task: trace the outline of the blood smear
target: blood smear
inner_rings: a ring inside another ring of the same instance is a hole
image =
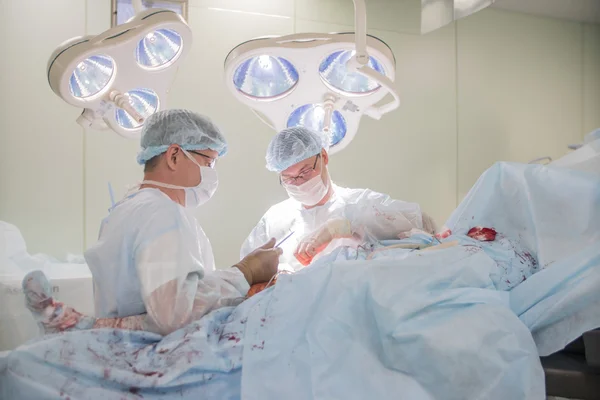
[[[467,235],[473,239],[481,241],[494,241],[496,237],[497,233],[493,228],[475,227],[470,229]]]

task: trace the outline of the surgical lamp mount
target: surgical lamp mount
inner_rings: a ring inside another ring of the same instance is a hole
[[[243,104],[249,107],[258,118],[275,131],[297,126],[302,126],[328,135],[330,154],[340,151],[348,145],[357,133],[361,118],[365,115],[377,120],[400,106],[400,99],[393,82],[396,75],[396,62],[392,49],[382,40],[367,34],[366,0],[353,0],[355,15],[355,32],[329,33],[296,33],[284,36],[271,36],[252,39],[239,44],[230,51],[225,60],[225,83],[230,92]]]
[[[381,74],[367,65],[370,59],[367,48],[367,17],[365,0],[353,0],[355,12],[355,32],[356,48],[354,57],[349,59],[346,66],[350,71],[355,71],[377,82],[393,96],[393,101],[379,107],[371,107],[364,111],[369,116],[374,119],[379,120],[383,115],[392,111],[399,107],[400,103],[400,99],[398,94],[393,87],[393,82],[387,77]]]
[[[69,104],[83,110],[76,122],[84,127],[101,130],[111,129],[123,137],[134,139],[139,138],[145,120],[155,112],[166,108],[167,97],[178,68],[192,44],[192,32],[184,20],[174,11],[163,9],[143,9],[140,1],[134,1],[135,8],[138,13],[128,22],[111,28],[101,34],[72,38],[61,44],[51,55],[47,67],[48,82],[55,94]]]

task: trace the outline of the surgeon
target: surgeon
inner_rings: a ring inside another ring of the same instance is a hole
[[[140,152],[136,161],[144,166],[144,179],[138,189],[129,194],[112,208],[110,214],[102,223],[98,242],[85,253],[85,258],[93,275],[96,314],[100,319],[84,316],[52,299],[47,280],[39,270],[30,274],[22,281],[28,307],[47,332],[98,327],[114,327],[146,330],[166,335],[220,307],[236,305],[242,302],[251,285],[268,281],[276,273],[281,249],[274,248],[275,240],[267,240],[248,254],[232,268],[216,270],[210,242],[192,213],[212,197],[218,186],[216,167],[217,159],[226,153],[227,145],[218,128],[207,117],[185,110],[168,110],[156,113],[147,119],[142,132]]]
[[[423,231],[433,234],[436,228],[432,219],[422,213],[418,204],[394,200],[387,195],[367,189],[350,189],[337,186],[333,183],[328,170],[329,161],[328,148],[324,135],[302,127],[284,129],[272,139],[266,154],[267,169],[278,174],[280,183],[290,198],[271,207],[250,234],[241,248],[242,257],[249,254],[258,245],[272,237],[289,238],[281,246],[284,250],[279,269],[295,271],[310,264],[316,256],[343,245],[357,246],[366,239],[384,240],[401,238],[410,232]]]

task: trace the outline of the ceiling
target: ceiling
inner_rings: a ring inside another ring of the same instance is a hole
[[[495,0],[491,7],[501,9],[520,12],[542,16],[558,18],[600,24],[600,0]]]

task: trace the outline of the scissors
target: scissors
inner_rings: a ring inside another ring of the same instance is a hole
[[[277,244],[276,245],[275,247],[280,247],[281,243],[282,244],[288,239],[296,232],[294,231],[293,231],[284,238]]]

